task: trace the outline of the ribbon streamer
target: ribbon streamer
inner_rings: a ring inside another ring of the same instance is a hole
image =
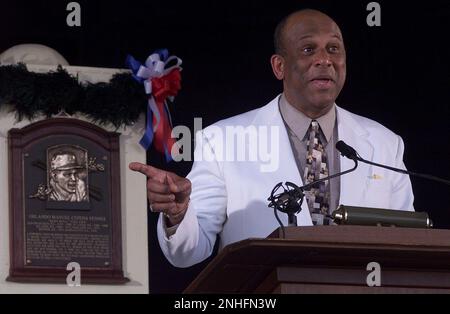
[[[146,130],[140,142],[141,146],[148,151],[153,142],[156,150],[161,153],[164,154],[167,162],[172,160],[171,150],[176,141],[171,137],[172,127],[172,121],[167,103],[167,99],[173,100],[177,94],[181,87],[181,69],[182,60],[175,56],[169,56],[168,50],[164,49],[157,51],[149,56],[144,64],[142,64],[130,55],[127,56],[126,63],[128,67],[132,70],[133,76],[139,83],[143,84],[148,98]]]

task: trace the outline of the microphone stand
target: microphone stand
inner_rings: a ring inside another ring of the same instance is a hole
[[[418,173],[401,169],[396,168],[384,165],[369,161],[364,159],[357,153],[356,158],[356,160],[360,161],[364,163],[379,167],[385,168],[392,171],[398,172],[404,174],[410,175],[438,182],[443,183],[447,185],[450,185],[450,180],[448,180],[431,175],[427,174]]]
[[[303,191],[308,190],[314,186],[315,185],[321,182],[333,179],[334,178],[347,174],[355,170],[357,170],[356,169],[358,165],[358,160],[353,160],[355,163],[354,167],[350,169],[343,172],[340,172],[330,176],[317,180],[301,187],[298,188],[302,190]]]
[[[450,185],[450,180],[444,179],[431,175],[427,174],[423,174],[405,170],[384,165],[363,159],[356,150],[352,147],[346,144],[344,141],[341,140],[336,143],[336,148],[343,156],[348,158],[352,160],[356,160],[375,166],[387,169],[396,172],[400,173],[414,176],[434,181],[446,184],[446,185]]]
[[[268,207],[274,208],[274,213],[276,218],[282,229],[283,235],[285,235],[284,226],[278,216],[277,210],[278,211],[288,214],[288,226],[297,226],[297,221],[296,214],[300,213],[303,200],[305,195],[304,192],[310,189],[315,185],[321,182],[329,180],[349,173],[355,170],[358,166],[358,160],[354,159],[353,160],[355,164],[353,168],[315,181],[300,187],[291,182],[286,182],[284,186],[281,182],[276,185],[273,190],[270,197],[268,199],[269,203]],[[276,194],[281,187],[284,192]]]

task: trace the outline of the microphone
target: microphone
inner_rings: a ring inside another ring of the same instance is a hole
[[[273,208],[275,216],[282,229],[284,235],[284,227],[278,216],[278,211],[288,214],[288,226],[297,226],[297,222],[296,215],[301,211],[301,207],[305,196],[304,192],[310,189],[320,182],[326,181],[349,173],[357,169],[358,163],[358,159],[353,159],[355,164],[354,167],[348,170],[334,174],[312,182],[301,187],[299,187],[295,184],[291,182],[287,182],[284,184],[281,182],[276,185],[272,191],[270,196],[268,199],[269,202],[268,207]]]
[[[350,159],[354,160],[358,158],[358,154],[355,149],[345,143],[345,142],[341,140],[336,143],[336,148],[341,154],[341,155]]]
[[[384,165],[369,161],[364,159],[358,154],[354,148],[346,144],[344,141],[341,140],[336,143],[336,148],[341,154],[343,156],[355,161],[358,161],[375,166],[385,168],[389,170],[418,177],[450,185],[450,180],[443,179],[432,175],[427,174],[423,174],[405,170]]]

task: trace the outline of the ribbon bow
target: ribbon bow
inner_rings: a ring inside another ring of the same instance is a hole
[[[171,137],[172,127],[172,121],[167,103],[167,99],[172,101],[177,94],[181,87],[181,68],[182,60],[175,56],[169,57],[169,52],[165,49],[157,51],[148,57],[144,65],[135,59],[130,55],[127,56],[126,64],[132,70],[133,76],[137,81],[144,85],[146,93],[149,96],[148,101],[146,130],[144,135],[140,141],[141,146],[148,150],[154,141],[155,147],[157,151],[164,154],[167,162],[172,161],[171,150],[176,141]],[[173,63],[170,67],[166,67]]]

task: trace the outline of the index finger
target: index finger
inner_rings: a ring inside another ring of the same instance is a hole
[[[162,171],[149,165],[144,164],[137,162],[133,162],[129,164],[129,168],[134,171],[140,172],[148,177],[153,177],[157,175]]]

